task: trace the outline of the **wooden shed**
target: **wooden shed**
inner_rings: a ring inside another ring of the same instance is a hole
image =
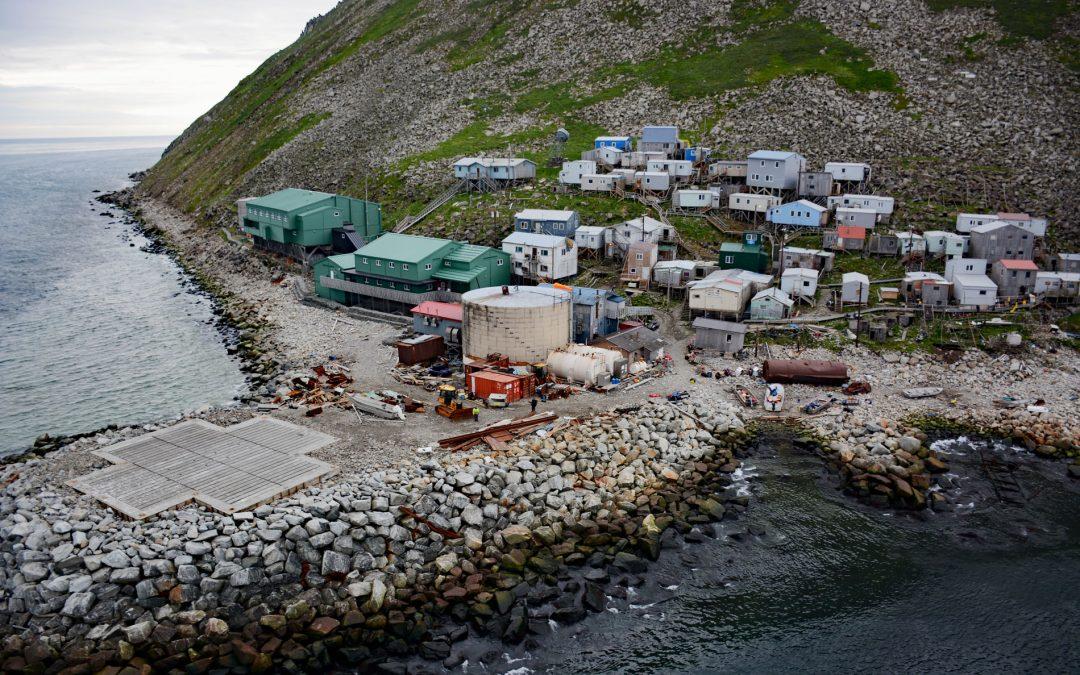
[[[747,328],[746,324],[699,317],[692,324],[695,331],[694,346],[700,349],[719,351],[725,353],[734,353],[743,349]]]

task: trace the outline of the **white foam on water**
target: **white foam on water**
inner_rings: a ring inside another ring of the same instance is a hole
[[[673,591],[678,589],[679,588],[679,584],[671,584],[673,585],[665,586],[664,589],[666,590]]]
[[[503,656],[506,661],[508,665],[519,662],[531,660],[532,658],[530,653],[526,652],[524,656],[515,659],[508,654],[510,653],[503,653]]]
[[[614,614],[618,614],[620,613],[618,609],[618,608],[610,606],[606,608],[606,612],[607,611]]]
[[[556,632],[559,628],[560,627],[558,623],[554,620],[549,618],[548,622],[552,632]]]
[[[635,610],[646,609],[654,606],[657,603],[651,603],[642,605],[629,604],[629,608]]]
[[[526,675],[535,672],[531,669],[525,666],[513,669],[506,671],[505,675]]]

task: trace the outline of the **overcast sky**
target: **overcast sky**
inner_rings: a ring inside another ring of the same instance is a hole
[[[268,57],[297,39],[307,20],[332,8],[338,0],[0,0],[0,138],[25,138],[136,135],[175,135],[229,92],[243,78]]]

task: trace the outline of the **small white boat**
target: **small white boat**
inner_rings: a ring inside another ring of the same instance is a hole
[[[910,399],[915,399],[932,397],[940,395],[943,391],[943,388],[939,387],[922,387],[920,388],[912,388],[903,390],[901,394]]]
[[[765,393],[763,406],[764,410],[772,412],[780,412],[782,408],[784,397],[784,387],[780,384],[768,384]]]
[[[405,420],[405,414],[403,409],[400,405],[392,404],[386,402],[372,394],[363,394],[349,393],[349,397],[358,410],[379,417],[387,419],[392,419]]]

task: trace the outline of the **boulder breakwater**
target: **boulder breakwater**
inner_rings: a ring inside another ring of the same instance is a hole
[[[223,515],[196,508],[171,511],[147,522],[126,521],[57,482],[59,465],[77,465],[90,449],[116,440],[102,434],[65,446],[43,459],[6,465],[1,473],[0,526],[3,594],[1,666],[7,671],[71,668],[73,672],[93,672],[105,667],[201,672],[222,667],[303,670],[335,664],[370,665],[417,649],[428,658],[455,665],[455,643],[474,631],[517,643],[555,623],[573,623],[604,607],[608,586],[635,586],[668,543],[682,534],[706,534],[714,521],[738,516],[749,500],[731,486],[739,449],[750,436],[737,409],[724,403],[675,404],[654,401],[579,419],[563,419],[498,451],[445,454],[307,491],[245,513]]]

